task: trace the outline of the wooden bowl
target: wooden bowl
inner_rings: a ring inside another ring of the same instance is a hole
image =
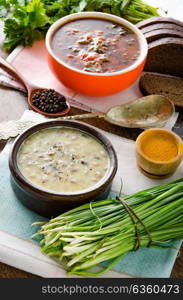
[[[151,178],[164,178],[174,173],[181,162],[183,157],[183,144],[181,138],[177,135],[171,131],[164,129],[160,129],[154,128],[143,131],[138,137],[135,144],[135,148],[137,164],[144,174]],[[160,134],[164,134],[170,137],[174,142],[177,147],[177,155],[173,158],[169,160],[163,161],[159,161],[151,159],[146,155],[144,153],[142,148],[142,144],[145,143],[146,139],[154,135],[158,136]]]
[[[46,122],[33,126],[21,134],[15,141],[9,157],[9,166],[11,174],[11,181],[13,189],[16,194],[18,199],[27,207],[41,215],[48,217],[55,216],[74,207],[75,207],[92,200],[105,199],[109,193],[111,184],[117,170],[117,157],[114,148],[108,139],[98,131],[80,122],[74,121],[65,121],[59,120],[57,121],[52,121]],[[44,190],[44,188],[36,186],[24,177],[18,167],[17,162],[17,154],[22,143],[31,135],[45,128],[52,128],[58,127],[75,128],[92,136],[100,142],[106,150],[109,156],[109,167],[107,172],[103,179],[100,182],[84,191],[80,191],[76,193],[59,193],[52,191]]]
[[[97,12],[83,12],[69,15],[62,18],[55,22],[49,29],[46,35],[46,43],[47,55],[48,63],[51,69],[58,79],[70,88],[76,91],[87,95],[94,96],[101,96],[113,94],[121,91],[127,88],[131,85],[137,80],[140,75],[142,71],[144,66],[148,48],[146,40],[144,36],[141,32],[136,26],[124,19],[110,14]],[[56,56],[52,50],[51,44],[53,35],[57,29],[65,24],[74,20],[83,19],[88,19],[86,18],[102,19],[114,22],[119,24],[130,29],[137,35],[140,45],[140,54],[137,60],[130,66],[126,68],[116,72],[110,73],[91,73],[77,69],[68,65]]]

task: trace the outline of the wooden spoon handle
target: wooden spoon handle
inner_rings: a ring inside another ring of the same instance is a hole
[[[89,113],[80,115],[76,115],[64,117],[57,118],[57,119],[66,120],[75,120],[80,119],[93,118],[97,117],[100,118],[104,118],[105,116],[105,114],[100,112],[95,112],[97,113]]]
[[[14,67],[1,57],[0,58],[0,67],[6,71],[11,75],[23,83],[26,88],[29,89],[29,85],[26,80]]]

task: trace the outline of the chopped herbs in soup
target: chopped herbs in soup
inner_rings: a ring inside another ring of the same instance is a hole
[[[109,157],[107,152],[101,143],[96,139],[88,134],[76,129],[57,127],[58,128],[44,129],[28,137],[20,147],[17,157],[17,161],[19,169],[24,176],[26,178],[33,183],[48,190],[63,193],[75,192],[83,190],[93,186],[99,182],[105,175],[108,170],[109,162]]]
[[[52,41],[52,49],[56,56],[68,65],[77,69],[89,72],[98,72],[96,73],[115,72],[124,69],[132,65],[137,59],[139,55],[139,50],[140,48],[137,36],[134,32],[127,28],[112,22],[106,20],[96,19],[80,19],[67,23],[58,29],[53,36]]]

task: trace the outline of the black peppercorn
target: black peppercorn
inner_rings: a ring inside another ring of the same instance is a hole
[[[64,96],[58,93],[53,89],[46,89],[38,91],[33,95],[32,100],[33,105],[40,109],[41,110],[48,113],[53,113],[60,112],[67,108],[67,105],[66,100]]]

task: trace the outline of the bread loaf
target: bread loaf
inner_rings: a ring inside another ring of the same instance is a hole
[[[148,43],[159,39],[165,37],[176,37],[183,38],[183,31],[174,30],[166,29],[159,29],[157,30],[152,31],[145,33],[144,34],[144,35]]]
[[[175,105],[179,106],[183,106],[183,80],[182,78],[174,77],[169,77],[165,75],[152,73],[146,73],[141,76],[139,83],[139,86],[141,91],[143,95],[147,95],[156,94],[163,95],[169,98]]]
[[[140,29],[141,29],[147,26],[155,24],[164,23],[169,23],[176,24],[182,26],[183,26],[183,22],[180,21],[173,18],[163,17],[151,17],[153,18],[149,18],[137,23],[136,26]]]
[[[144,69],[146,71],[150,72],[154,72],[172,75],[173,76],[183,77],[183,39],[181,38],[174,38],[176,37],[166,38],[167,37],[150,42],[148,45],[149,48],[146,63]]]
[[[148,32],[152,32],[153,31],[163,29],[174,30],[178,31],[176,30],[183,32],[183,26],[177,25],[178,24],[166,23],[154,23],[156,24],[146,26],[141,29],[142,33],[144,34]]]

